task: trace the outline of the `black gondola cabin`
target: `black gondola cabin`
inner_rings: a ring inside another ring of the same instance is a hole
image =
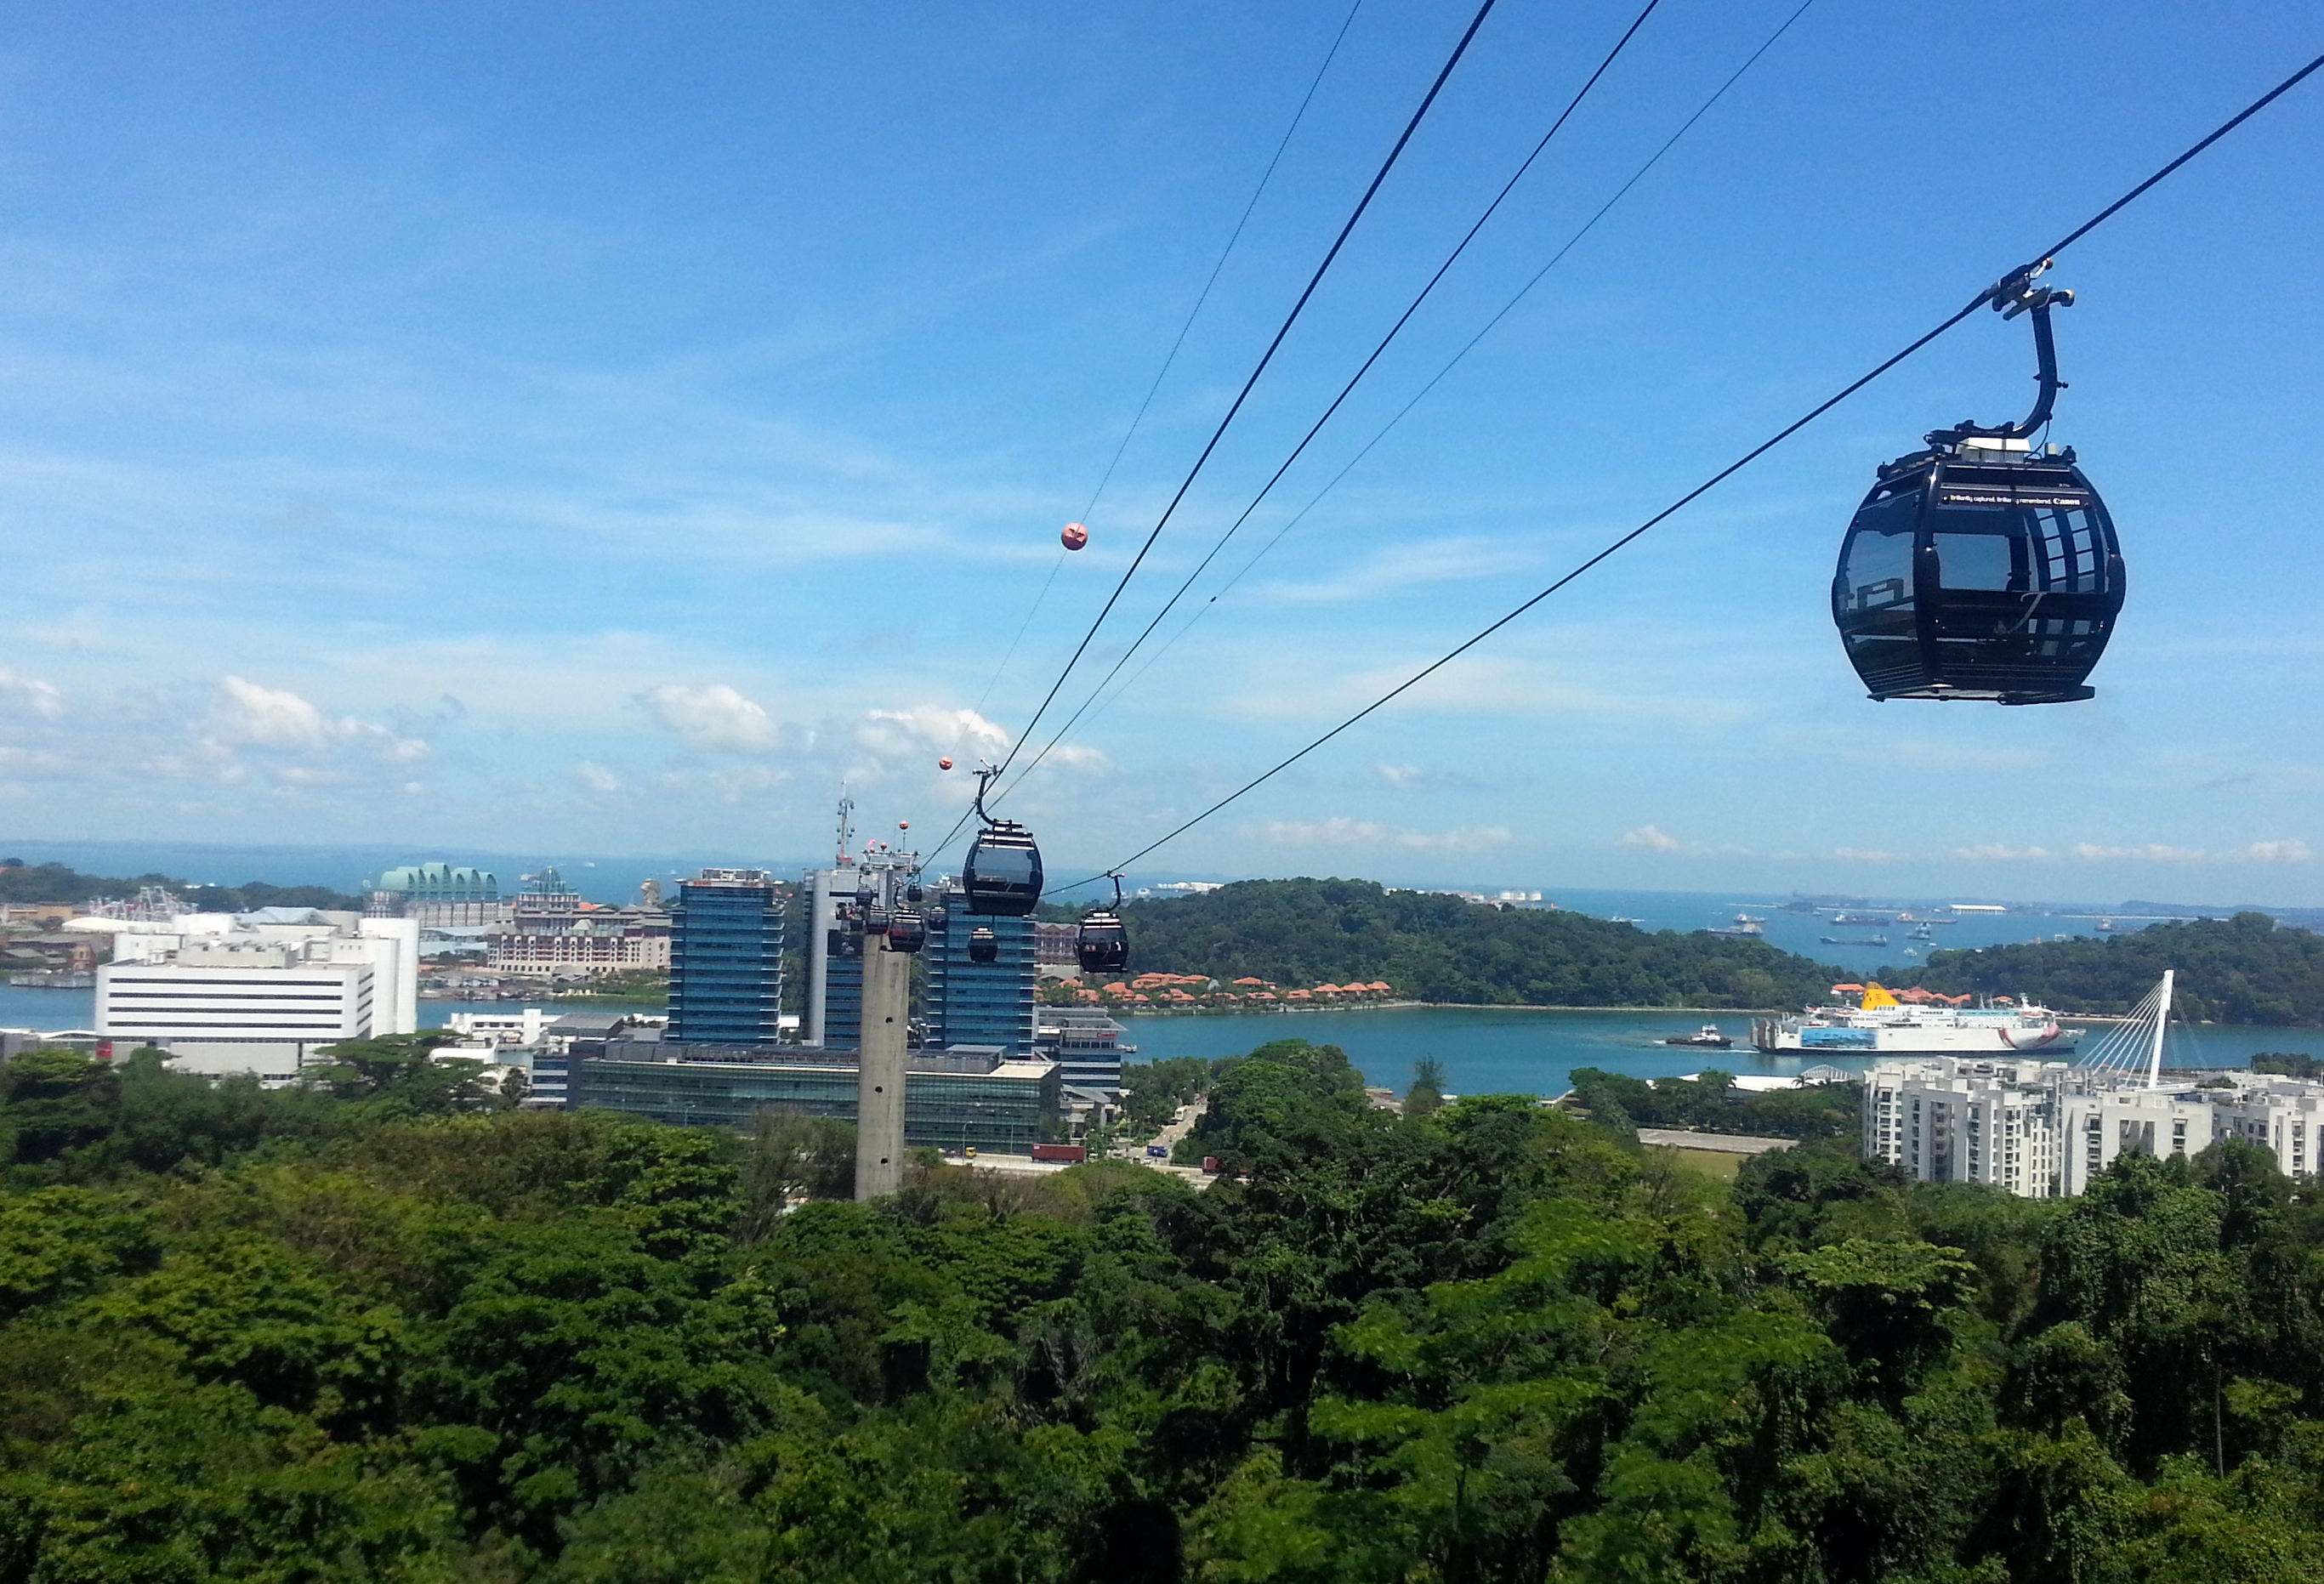
[[[1832,588],[1832,612],[1850,660],[1873,697],[1991,701],[2013,705],[2075,701],[2094,696],[2085,681],[2102,652],[2123,603],[2126,576],[2112,520],[2069,448],[2035,451],[2023,439],[1972,435],[1887,464],[1849,526]]]
[[[1126,970],[1129,958],[1129,945],[1125,924],[1118,913],[1110,909],[1097,909],[1084,916],[1080,922],[1076,938],[1076,952],[1079,967],[1085,972],[1102,974],[1119,974]]]
[[[993,916],[1025,916],[1031,914],[1039,903],[1044,877],[1041,856],[1029,831],[1012,821],[995,821],[979,832],[964,862],[960,882],[973,915]]]

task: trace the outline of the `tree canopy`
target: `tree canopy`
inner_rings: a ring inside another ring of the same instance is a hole
[[[1124,1162],[1022,1179],[938,1166],[876,1204],[843,1203],[850,1143],[834,1124],[772,1114],[748,1137],[595,1115],[523,1111],[418,1082],[425,1051],[366,1045],[314,1084],[272,1091],[53,1051],[19,1056],[0,1088],[0,1578],[33,1584],[201,1584],[229,1579],[409,1584],[2294,1584],[2324,1555],[2324,1195],[2238,1141],[2186,1158],[2126,1157],[2078,1202],[2025,1202],[1976,1185],[1914,1186],[1832,1139],[1754,1159],[1731,1188],[1640,1151],[1623,1130],[1510,1097],[1470,1097],[1413,1118],[1370,1108],[1345,1052],[1286,1039],[1211,1068],[1199,1142],[1228,1169],[1206,1192]]]
[[[2324,1024],[2324,938],[2307,929],[2280,926],[2267,914],[2246,911],[2228,918],[2160,923],[2127,935],[1932,953],[1924,968],[1909,971],[1918,983],[1948,993],[1995,993],[2029,996],[2060,1011],[2122,1014],[2153,989],[2165,968],[2177,969],[2173,1005],[2188,1018],[2234,1023],[2313,1027]]]

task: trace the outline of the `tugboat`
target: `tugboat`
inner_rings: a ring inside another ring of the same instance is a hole
[[[1715,1024],[1704,1024],[1694,1035],[1668,1036],[1662,1042],[1667,1045],[1703,1048],[1729,1048],[1734,1042],[1720,1032]]]

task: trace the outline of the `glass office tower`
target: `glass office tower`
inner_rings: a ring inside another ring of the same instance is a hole
[[[1036,921],[1023,917],[981,917],[967,913],[962,896],[947,897],[946,928],[930,932],[924,953],[927,1044],[941,1048],[955,1045],[997,1045],[1017,1058],[1032,1054],[1036,1034]],[[991,926],[998,941],[998,959],[991,964],[973,963],[969,958],[969,935],[978,926]]]
[[[771,1045],[779,1040],[784,903],[766,870],[705,869],[696,879],[681,882],[672,918],[669,1040]]]

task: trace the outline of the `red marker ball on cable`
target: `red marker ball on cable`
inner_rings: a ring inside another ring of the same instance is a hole
[[[1084,548],[1088,541],[1089,536],[1084,525],[1077,522],[1066,524],[1060,536],[1062,545],[1069,551],[1077,551]]]
[[[948,756],[939,759],[939,769],[947,771],[953,768],[954,762]]]

